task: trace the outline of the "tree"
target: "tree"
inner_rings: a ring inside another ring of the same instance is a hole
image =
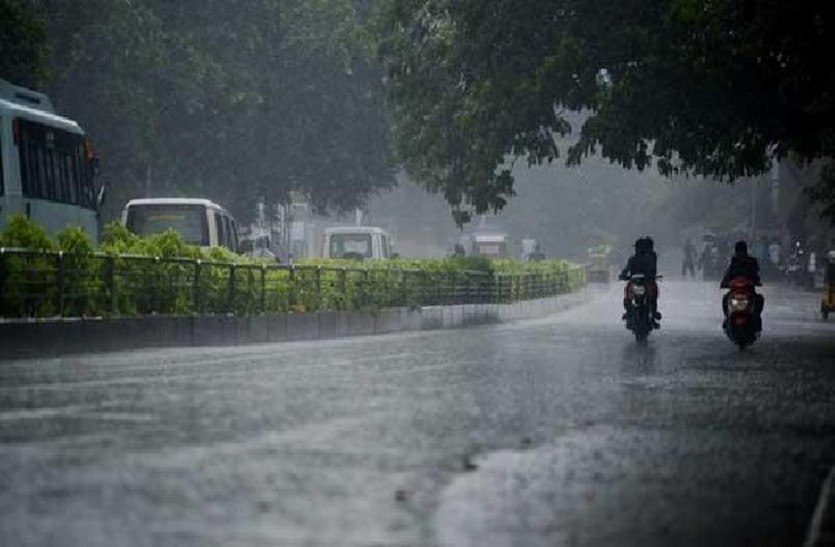
[[[46,36],[43,23],[16,0],[0,0],[0,78],[25,85],[36,86],[42,83],[45,78],[47,51]]]
[[[257,198],[280,199],[293,190],[305,194],[318,209],[350,209],[394,182],[380,75],[359,37],[360,17],[350,0],[252,0],[244,3],[221,0],[133,0],[126,2],[99,0],[71,3],[60,0],[19,0],[45,22],[47,40],[53,53],[49,64],[52,77],[46,87],[61,111],[79,120],[91,136],[102,158],[102,173],[111,184],[114,208],[133,196],[171,194],[215,198],[243,217]]]
[[[835,19],[824,3],[794,3],[775,0],[655,0],[558,0],[543,2],[536,0],[395,0],[380,5],[376,27],[380,37],[378,52],[386,70],[398,152],[410,173],[431,190],[442,191],[461,221],[473,213],[502,208],[514,189],[508,158],[525,157],[531,165],[555,160],[560,153],[554,139],[572,130],[563,112],[589,109],[577,143],[566,149],[568,163],[575,164],[594,152],[625,167],[643,169],[654,163],[664,175],[683,173],[709,176],[729,181],[759,173],[768,168],[770,157],[792,155],[804,161],[833,155],[835,69],[822,54],[832,41]]]

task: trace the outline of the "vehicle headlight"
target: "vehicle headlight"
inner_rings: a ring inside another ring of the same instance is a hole
[[[634,294],[637,296],[641,296],[645,294],[645,287],[643,286],[638,285],[634,286]]]

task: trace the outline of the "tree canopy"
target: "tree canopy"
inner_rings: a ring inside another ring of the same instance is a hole
[[[32,77],[24,70],[2,68],[8,79],[35,85],[48,92],[59,109],[79,121],[89,133],[101,155],[102,177],[111,183],[114,207],[135,196],[170,194],[198,195],[213,198],[244,214],[256,198],[282,199],[295,190],[307,196],[317,209],[353,209],[371,194],[394,183],[389,136],[379,71],[362,36],[363,15],[351,0],[186,0],[180,1],[152,0],[67,2],[63,0],[0,0],[0,7],[11,6],[34,30],[27,30],[30,41],[14,38],[20,49],[30,42],[52,54],[43,60],[29,54],[29,65],[46,69]],[[4,18],[0,24],[0,35],[20,25]]]
[[[43,80],[48,52],[46,45],[46,36],[43,22],[18,2],[14,0],[0,0],[0,77],[8,78],[22,85],[36,85]]]
[[[378,52],[385,68],[394,122],[397,151],[409,171],[430,190],[442,192],[463,222],[473,213],[501,209],[513,193],[512,158],[525,157],[530,164],[554,161],[563,152],[569,164],[579,163],[588,154],[597,153],[627,168],[643,169],[653,164],[665,175],[681,172],[730,180],[767,170],[772,156],[808,159],[833,156],[835,69],[824,54],[832,42],[835,19],[825,2],[785,2],[777,0],[555,0],[544,2],[537,0],[394,0],[381,4],[376,24],[380,37]],[[572,131],[564,112],[588,110],[578,141],[563,151],[555,144],[558,137]],[[826,180],[818,190],[820,200],[827,198]]]

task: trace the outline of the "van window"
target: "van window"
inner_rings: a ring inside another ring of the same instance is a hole
[[[205,207],[201,205],[183,204],[136,204],[129,207],[126,222],[127,229],[141,236],[146,236],[163,232],[171,228],[180,234],[186,243],[205,246],[209,244],[208,230]]]
[[[330,235],[329,254],[330,258],[372,258],[372,240],[370,234],[334,234]]]
[[[381,257],[384,258],[388,258],[389,256],[389,250],[388,241],[386,236],[381,234],[380,236],[381,248]]]

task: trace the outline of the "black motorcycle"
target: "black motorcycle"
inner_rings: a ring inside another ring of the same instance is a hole
[[[626,328],[634,333],[637,343],[645,342],[650,332],[656,328],[656,324],[650,304],[650,291],[655,289],[646,281],[644,274],[633,274],[627,280],[622,275],[620,279],[628,281],[625,291],[625,297],[627,302],[626,317]]]

